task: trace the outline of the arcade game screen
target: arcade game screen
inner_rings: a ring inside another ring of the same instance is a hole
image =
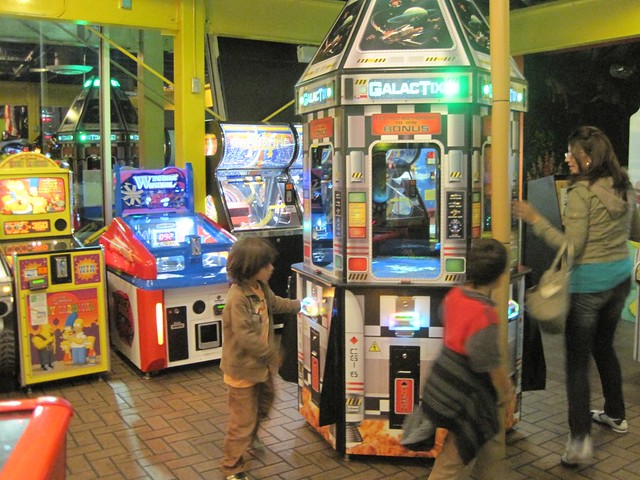
[[[287,186],[290,182],[286,169],[292,161],[296,149],[295,140],[290,130],[274,126],[262,126],[259,131],[252,131],[245,126],[224,125],[226,142],[224,155],[216,169],[215,176],[223,193],[233,231],[279,228],[302,228],[296,200],[291,198]]]
[[[316,265],[325,267],[333,262],[333,240],[334,236],[333,221],[333,208],[332,147],[328,145],[317,145],[310,148],[311,168],[311,183],[310,194],[311,198],[312,238],[311,244],[312,250],[312,262]]]
[[[432,144],[399,144],[378,143],[373,146],[372,163],[372,273],[379,278],[436,278],[440,273],[440,244],[439,211],[440,151],[438,147]]]
[[[63,178],[49,177],[34,177],[30,178],[20,178],[0,179],[0,208],[3,215],[14,215],[41,214],[64,211],[66,206],[65,184]]]
[[[179,272],[195,268],[191,263],[185,252],[192,251],[191,246],[196,243],[196,251],[202,255],[202,268],[207,269],[220,269],[226,265],[227,252],[214,248],[206,248],[220,242],[228,242],[228,238],[220,234],[221,239],[210,235],[211,229],[206,228],[203,224],[203,219],[197,215],[173,214],[164,214],[166,215],[154,216],[136,215],[127,217],[127,222],[138,237],[156,257],[157,274],[173,272]]]

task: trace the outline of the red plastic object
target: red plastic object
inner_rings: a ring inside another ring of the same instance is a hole
[[[27,478],[31,480],[58,480],[66,478],[66,438],[69,424],[73,413],[73,409],[70,403],[63,399],[55,397],[40,397],[35,399],[17,400],[9,400],[0,402],[0,432],[4,429],[3,424],[8,425],[8,421],[22,419],[28,422],[22,433],[15,443],[4,465],[0,465],[0,480],[23,480]]]
[[[112,268],[129,275],[145,280],[153,280],[157,279],[157,274],[156,259],[135,236],[135,235],[129,226],[121,217],[113,219],[111,227],[103,233],[100,239],[100,244],[104,246],[105,264]]]

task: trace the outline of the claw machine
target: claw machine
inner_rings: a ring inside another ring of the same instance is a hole
[[[347,455],[412,456],[436,457],[437,445],[429,452],[409,451],[400,444],[403,420],[419,405],[422,384],[441,349],[443,330],[439,309],[450,287],[466,282],[467,251],[473,239],[491,235],[489,209],[491,180],[482,160],[490,157],[491,131],[491,95],[488,23],[473,1],[432,0],[427,8],[420,2],[377,0],[348,0],[296,86],[296,112],[303,118],[303,262],[295,264],[297,297],[314,307],[298,316],[298,409],[311,426],[337,451]],[[519,385],[522,337],[517,330],[522,325],[524,284],[519,264],[519,224],[512,224],[510,324],[514,325],[511,366],[514,383]],[[527,84],[514,62],[510,61],[512,99],[509,171],[513,196],[519,192],[520,120],[526,105]],[[514,425],[519,415],[519,396],[507,414],[507,425]]]
[[[147,374],[172,367],[219,359],[223,342],[221,323],[228,287],[226,260],[235,238],[206,216],[194,211],[193,194],[193,172],[190,163],[185,168],[169,167],[158,170],[116,168],[115,205],[116,216],[99,241],[104,246],[107,271],[111,337],[113,346],[140,370]]]
[[[299,193],[300,169],[301,151],[300,130],[289,124],[238,124],[212,121],[207,123],[207,214],[235,236],[258,235],[266,238],[280,252],[275,264],[270,286],[277,295],[286,297],[291,274],[290,264],[302,261],[302,216]],[[274,319],[276,327],[283,327],[283,315],[276,315]]]
[[[7,157],[0,164],[0,248],[13,274],[20,381],[22,386],[108,371],[110,367],[108,333],[106,322],[104,257],[101,246],[88,247],[81,245],[73,235],[72,212],[71,172],[43,155],[27,151]]]

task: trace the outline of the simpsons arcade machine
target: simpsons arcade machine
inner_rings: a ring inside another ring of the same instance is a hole
[[[105,372],[110,369],[110,357],[105,299],[105,270],[102,246],[83,247],[73,235],[72,218],[71,172],[45,156],[31,151],[6,157],[0,164],[0,249],[13,274],[16,305],[20,379],[21,386],[74,377]]]
[[[167,368],[218,359],[221,355],[221,316],[226,300],[228,285],[226,274],[226,258],[235,238],[203,214],[194,212],[191,163],[184,169],[169,167],[159,170],[116,168],[116,216],[99,241],[105,249],[109,298],[110,325],[113,346],[144,373],[148,374]]]
[[[298,323],[299,409],[308,422],[338,451],[346,455],[435,456],[438,451],[412,452],[399,445],[403,420],[419,402],[421,383],[439,352],[443,330],[438,310],[448,288],[465,281],[466,256],[471,239],[491,235],[486,189],[490,187],[490,172],[483,167],[490,152],[491,93],[488,22],[471,0],[349,0],[296,86],[297,113],[302,114],[304,127],[304,215],[303,222],[304,262],[293,267],[297,274],[297,297],[311,302]],[[526,82],[511,60],[512,104],[510,150],[510,177],[514,196],[519,192],[519,122],[526,105]],[[518,309],[524,294],[523,275],[513,275],[511,283],[511,363],[513,380],[519,385],[522,313]],[[518,223],[512,231],[512,271],[518,272]],[[520,411],[517,403],[511,406],[508,422],[514,424]]]

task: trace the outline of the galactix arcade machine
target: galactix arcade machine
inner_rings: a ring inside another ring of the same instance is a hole
[[[73,237],[72,216],[71,174],[69,170],[58,166],[54,161],[41,154],[30,152],[12,155],[0,162],[0,248],[13,273],[18,336],[20,381],[23,386],[49,381],[105,372],[110,369],[109,346],[105,299],[105,271],[102,246],[84,247]]]
[[[237,237],[244,235],[255,235],[262,236],[272,243],[279,252],[269,285],[277,295],[287,297],[288,281],[292,274],[290,264],[302,261],[302,215],[297,187],[292,175],[299,179],[302,147],[296,127],[288,124],[244,124],[220,123],[212,121],[207,123],[206,146],[207,170],[207,215]],[[283,325],[277,315],[275,321],[277,326]]]
[[[303,222],[304,262],[296,265],[298,298],[312,300],[298,324],[299,408],[306,420],[338,451],[347,455],[436,456],[437,448],[428,452],[410,452],[399,444],[403,419],[418,405],[421,385],[440,350],[443,329],[438,310],[449,287],[465,282],[466,258],[471,239],[492,235],[488,204],[491,184],[489,166],[491,97],[488,23],[471,0],[349,0],[296,86],[296,106],[304,125],[304,217]],[[521,364],[521,343],[523,276],[518,273],[518,223],[514,223],[510,321],[512,375],[519,391]],[[519,190],[519,122],[526,105],[526,82],[511,61],[512,94],[510,175],[514,197]],[[508,420],[511,426],[519,415],[518,403],[512,405]]]
[[[222,342],[221,315],[225,304],[228,287],[226,272],[226,258],[235,238],[203,214],[194,212],[191,165],[187,164],[185,169],[172,167],[156,170],[117,168],[116,173],[116,217],[100,239],[105,251],[109,298],[110,325],[112,334],[112,345],[146,375],[170,367],[220,359]]]

